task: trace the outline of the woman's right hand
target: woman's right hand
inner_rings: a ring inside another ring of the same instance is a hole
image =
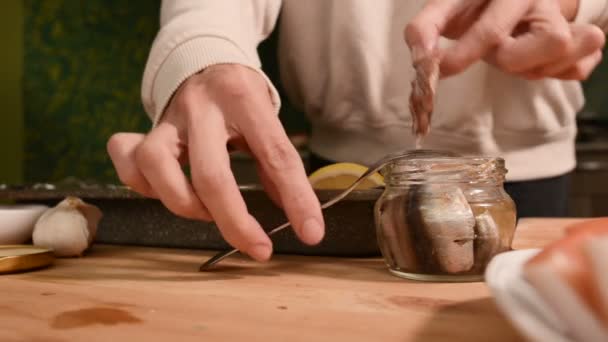
[[[272,253],[272,243],[254,217],[249,214],[230,167],[229,148],[235,148],[249,152],[256,160],[258,172],[265,189],[274,202],[284,209],[299,238],[307,244],[318,244],[324,236],[324,223],[319,202],[307,178],[301,158],[289,140],[275,112],[265,79],[256,71],[240,65],[225,64],[212,66],[186,80],[175,93],[158,125],[146,135],[133,133],[116,133],[108,141],[108,151],[120,179],[125,184],[144,196],[160,199],[167,208],[177,215],[187,218],[215,222],[228,243],[259,261],[268,260]],[[190,165],[191,180],[184,173],[181,166]]]
[[[602,60],[602,52],[605,42],[605,35],[599,27],[591,24],[571,23],[577,13],[578,0],[428,0],[424,7],[407,26],[404,33],[406,41],[416,55],[427,55],[436,49],[440,35],[451,39],[455,42],[442,52],[441,73],[443,77],[454,75],[463,71],[474,63],[483,59],[504,72],[532,80],[551,78],[566,80],[585,80]]]

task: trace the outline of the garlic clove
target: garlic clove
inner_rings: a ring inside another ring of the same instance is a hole
[[[102,216],[101,211],[96,207],[86,203],[80,199],[75,197],[68,197],[55,207],[48,210],[38,219],[34,228],[33,239],[34,245],[47,247],[53,249],[56,256],[65,257],[81,256],[86,249],[92,244],[97,231],[97,226]]]
[[[69,205],[77,209],[85,218],[87,222],[87,226],[89,239],[89,243],[92,243],[96,235],[97,231],[98,224],[102,217],[103,216],[101,210],[95,206],[86,203],[80,199],[75,197],[70,197],[66,199],[70,201]]]

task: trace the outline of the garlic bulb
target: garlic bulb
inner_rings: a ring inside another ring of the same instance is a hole
[[[65,257],[81,256],[86,249],[91,245],[96,234],[98,223],[102,216],[102,212],[96,207],[86,203],[79,198],[75,197],[67,197],[55,207],[48,210],[38,219],[34,228],[33,237],[33,241],[34,245],[41,246],[53,249],[56,256]]]

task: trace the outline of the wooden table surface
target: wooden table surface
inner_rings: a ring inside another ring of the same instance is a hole
[[[77,259],[59,259],[52,268],[29,273],[0,276],[0,341],[238,341],[242,340],[277,341],[491,341],[519,341],[521,337],[497,309],[484,283],[445,284],[412,282],[391,276],[380,259],[347,259],[293,256],[276,256],[268,264],[256,264],[244,258],[235,257],[224,261],[220,269],[212,273],[197,273],[198,265],[213,253],[200,251],[109,246],[95,246],[87,256]],[[531,219],[520,222],[514,248],[540,247],[560,237],[565,226],[575,221],[570,219]]]

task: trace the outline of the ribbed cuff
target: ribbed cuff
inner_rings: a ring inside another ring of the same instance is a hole
[[[156,76],[152,84],[151,95],[154,105],[150,110],[154,126],[158,123],[172,95],[186,79],[210,66],[220,64],[238,64],[249,67],[262,75],[267,82],[270,96],[277,115],[281,104],[277,90],[262,70],[252,63],[242,51],[230,41],[222,38],[214,37],[199,37],[187,41],[177,46],[168,56],[157,71]]]
[[[575,18],[574,22],[579,23],[595,24],[601,28],[604,32],[608,31],[608,12],[608,0],[579,0],[579,5],[578,12]]]

